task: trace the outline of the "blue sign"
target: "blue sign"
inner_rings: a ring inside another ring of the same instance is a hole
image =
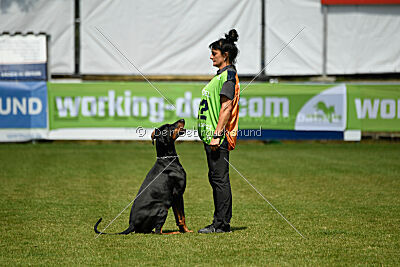
[[[38,80],[45,81],[47,78],[47,63],[39,63],[37,64],[0,64],[0,80]]]
[[[244,129],[238,130],[238,139],[245,140],[344,140],[344,132],[340,131],[312,131],[290,130],[269,130],[259,128],[261,129]]]
[[[18,81],[12,82],[0,82],[0,128],[47,128],[47,86],[46,82],[22,82]]]

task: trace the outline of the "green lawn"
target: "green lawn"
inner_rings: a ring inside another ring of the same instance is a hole
[[[231,163],[308,239],[302,239],[234,170],[230,170],[233,195],[232,233],[204,235],[193,233],[166,236],[135,234],[124,236],[101,236],[97,239],[92,227],[99,217],[103,217],[101,230],[134,198],[145,176],[155,162],[155,148],[148,142],[136,143],[70,143],[0,144],[0,265],[107,264],[142,265],[266,265],[398,265],[400,261],[400,143],[355,143],[339,144],[303,143],[285,144],[239,143],[236,150],[231,154]],[[187,173],[187,188],[185,194],[186,216],[189,228],[196,231],[211,222],[213,210],[211,187],[208,183],[205,154],[201,143],[187,143],[177,143],[180,160]],[[128,224],[130,206],[106,231],[113,232],[124,230]],[[176,230],[171,210],[163,230]]]

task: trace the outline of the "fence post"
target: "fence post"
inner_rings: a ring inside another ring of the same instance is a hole
[[[75,48],[74,46],[75,52],[75,67],[74,74],[79,76],[80,74],[80,21],[81,23],[80,16],[80,0],[75,0],[74,11],[74,26]]]
[[[322,50],[323,48],[322,55],[322,76],[325,77],[327,76],[327,26],[328,6],[326,5],[322,5],[323,17],[323,45]]]
[[[261,74],[259,78],[266,79],[266,74],[264,69],[265,67],[266,56],[265,47],[266,36],[265,33],[265,8],[266,0],[261,0],[261,70],[264,70]]]

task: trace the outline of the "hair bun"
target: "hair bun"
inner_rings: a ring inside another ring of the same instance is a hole
[[[238,36],[239,38],[237,31],[235,29],[231,29],[228,34],[225,34],[225,37],[228,42],[232,42],[233,43],[237,41],[238,41]]]

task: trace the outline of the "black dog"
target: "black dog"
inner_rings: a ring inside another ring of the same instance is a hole
[[[140,188],[136,198],[132,206],[130,215],[129,226],[125,231],[116,234],[128,234],[132,232],[141,233],[151,233],[154,228],[156,233],[162,234],[162,228],[166,220],[168,213],[168,209],[172,206],[179,232],[172,233],[180,233],[191,232],[187,227],[185,221],[183,195],[186,185],[186,173],[179,161],[175,148],[175,140],[187,131],[183,128],[186,122],[182,119],[172,124],[166,124],[154,130],[152,134],[152,142],[156,141],[157,160],[152,168],[149,172]],[[93,228],[97,234],[106,234],[99,231],[97,228],[102,219],[101,217]]]

